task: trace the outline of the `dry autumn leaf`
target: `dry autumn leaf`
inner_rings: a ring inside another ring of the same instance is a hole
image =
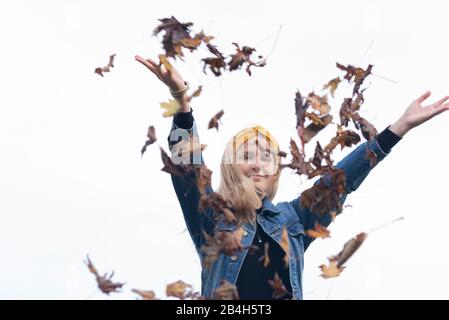
[[[153,126],[149,126],[147,133],[147,137],[148,139],[145,143],[141,150],[141,154],[143,157],[143,155],[146,151],[147,147],[157,141],[155,130],[155,127]]]
[[[219,128],[219,122],[220,118],[224,115],[224,111],[222,110],[217,113],[217,114],[213,116],[209,122],[208,127],[208,129],[216,128],[217,132]]]
[[[334,98],[334,96],[335,92],[338,87],[338,86],[341,81],[342,80],[338,77],[331,80],[326,84],[323,86],[323,90],[329,90],[330,93],[333,98]]]
[[[163,114],[163,117],[170,117],[177,113],[180,109],[181,107],[179,103],[176,99],[169,99],[169,101],[167,102],[162,102],[160,103],[160,107],[165,110]]]
[[[134,293],[135,293],[140,296],[143,300],[158,300],[156,297],[155,292],[151,290],[145,290],[134,289],[130,290]]]
[[[192,170],[191,166],[183,164],[174,164],[171,159],[165,151],[161,148],[160,147],[162,161],[163,161],[164,166],[161,170],[174,175],[178,176],[182,176],[186,174]]]
[[[315,225],[314,229],[306,230],[306,234],[310,237],[315,238],[320,238],[324,239],[326,238],[330,238],[330,231],[325,227],[316,222]]]
[[[232,284],[225,280],[221,280],[220,286],[214,291],[214,299],[219,300],[240,300],[239,295],[236,286]]]
[[[326,279],[338,277],[345,267],[338,267],[337,265],[337,261],[329,259],[329,265],[327,266],[323,264],[319,266],[322,272],[321,276]]]
[[[272,297],[274,298],[272,299],[279,299],[283,297],[287,294],[289,294],[289,293],[284,284],[279,276],[277,272],[276,272],[273,280],[268,280],[269,285],[274,289]]]
[[[122,288],[125,283],[114,282],[111,280],[114,274],[114,270],[108,277],[108,273],[106,273],[102,276],[100,276],[96,268],[95,268],[88,255],[86,256],[86,260],[85,262],[90,272],[95,275],[96,280],[98,285],[98,288],[104,293],[108,295],[113,292],[121,292],[117,290],[121,288]]]
[[[114,66],[113,61],[114,63],[114,59],[116,55],[117,54],[111,54],[109,58],[109,63],[104,67],[98,67],[95,69],[95,73],[100,75],[100,76],[104,77],[103,73],[106,72],[110,72],[110,68],[113,68]]]

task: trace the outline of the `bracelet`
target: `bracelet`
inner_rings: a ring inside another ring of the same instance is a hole
[[[170,89],[170,94],[171,94],[173,98],[178,98],[182,96],[183,94],[189,90],[189,86],[187,82],[185,81],[184,80],[185,88],[182,89],[177,91],[172,91],[174,90]]]

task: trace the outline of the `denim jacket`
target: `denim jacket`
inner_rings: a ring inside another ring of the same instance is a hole
[[[284,201],[274,204],[266,197],[262,200],[263,206],[261,213],[257,215],[257,221],[266,233],[279,243],[281,239],[282,228],[286,225],[289,245],[289,270],[293,297],[298,300],[303,298],[302,283],[302,276],[304,264],[304,252],[314,239],[306,235],[305,230],[313,229],[316,221],[325,227],[331,223],[331,215],[325,215],[323,219],[313,213],[309,209],[300,207],[300,196],[290,201]],[[222,222],[214,223],[212,217],[213,212],[209,209],[206,214],[197,212],[200,194],[195,183],[194,173],[189,173],[183,176],[171,175],[172,182],[183,213],[187,228],[192,239],[201,262],[203,262],[204,254],[200,248],[206,243],[202,230],[211,235],[218,231],[235,231],[236,225]],[[239,272],[246,255],[255,235],[256,224],[247,223],[242,226],[244,230],[241,243],[245,249],[231,256],[221,253],[216,261],[208,268],[202,266],[201,277],[201,294],[207,298],[213,299],[215,289],[220,286],[221,280],[226,280],[232,284],[236,284]],[[343,169],[346,175],[346,192],[340,198],[342,207],[348,194],[356,190],[374,167],[370,167],[370,161],[366,158],[367,146],[377,155],[377,162],[375,166],[391,152],[380,149],[377,138],[360,144],[350,153],[336,164],[336,168]],[[173,120],[172,128],[168,138],[170,150],[178,142],[180,134],[189,134],[198,138],[196,123],[189,129],[180,129]],[[322,179],[327,186],[330,179],[325,175],[315,182],[316,185]],[[210,186],[206,190],[206,195],[214,192]],[[199,160],[204,163],[202,155]]]

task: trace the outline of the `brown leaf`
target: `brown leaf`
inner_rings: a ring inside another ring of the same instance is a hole
[[[106,273],[102,276],[100,276],[97,270],[92,263],[88,255],[87,255],[85,263],[86,263],[90,272],[95,275],[98,287],[102,292],[108,295],[112,292],[121,292],[117,290],[121,288],[122,288],[125,283],[119,283],[114,282],[111,280],[114,274],[114,270],[108,277],[108,273]]]
[[[334,98],[334,94],[338,86],[341,81],[342,80],[338,77],[331,80],[326,84],[323,86],[323,90],[327,90],[327,88],[330,92],[332,97]]]
[[[209,122],[208,129],[216,128],[217,132],[219,127],[219,122],[220,118],[224,115],[224,111],[222,110],[221,110],[214,116],[213,116]]]
[[[320,238],[324,239],[326,238],[330,238],[330,231],[325,227],[316,222],[315,224],[315,228],[314,229],[306,230],[306,234],[311,237],[314,238]]]
[[[239,295],[236,286],[232,285],[232,284],[225,280],[221,280],[221,282],[220,286],[216,289],[215,290],[214,295],[214,299],[219,300],[240,300]]]
[[[323,264],[319,266],[322,272],[321,277],[325,278],[325,279],[338,277],[345,267],[338,267],[337,265],[337,261],[329,259],[329,265],[327,266]]]
[[[357,113],[356,113],[352,115],[352,118],[357,129],[361,130],[362,134],[365,138],[365,139],[369,141],[373,139],[377,136],[378,132],[376,128],[369,122],[364,118],[362,117]]]
[[[146,151],[147,146],[151,145],[152,144],[156,141],[157,141],[155,130],[155,127],[153,126],[149,126],[147,134],[148,139],[145,143],[141,151],[141,155],[143,156],[143,155]]]
[[[143,300],[160,300],[156,298],[154,291],[150,290],[147,291],[143,290],[135,289],[130,290],[140,296]]]
[[[192,287],[190,284],[188,284],[181,280],[180,280],[173,283],[168,284],[166,287],[166,296],[169,297],[171,296],[176,297],[179,299],[184,300],[188,291],[191,291]]]
[[[109,63],[104,67],[98,67],[95,69],[95,73],[100,75],[100,76],[104,77],[103,73],[106,72],[110,72],[110,68],[113,68],[114,66],[113,64],[116,54],[111,54],[109,58]]]
[[[270,285],[274,290],[273,295],[272,294],[273,299],[279,299],[283,297],[287,294],[289,293],[282,281],[277,272],[276,272],[273,280],[268,280],[268,282]]]
[[[263,265],[266,269],[268,267],[271,262],[271,260],[269,256],[269,244],[270,243],[266,242],[264,244],[264,255],[259,258],[259,261],[263,261]]]
[[[200,165],[195,167],[197,185],[200,193],[204,193],[207,187],[211,185],[211,181],[212,171],[208,169],[205,165]]]
[[[375,152],[369,148],[367,148],[366,157],[364,157],[370,161],[370,167],[374,168],[373,167],[378,163],[377,156]]]
[[[317,95],[313,92],[311,92],[306,99],[309,103],[312,108],[318,111],[320,115],[324,115],[329,113],[330,111],[330,105],[329,107],[327,96],[319,96]]]
[[[367,237],[367,233],[362,232],[362,233],[357,234],[355,238],[353,238],[346,242],[342,250],[337,256],[333,257],[332,258],[332,259],[336,259],[337,263],[337,267],[341,267],[360,247]]]
[[[189,165],[181,164],[174,164],[171,159],[165,151],[161,148],[160,147],[161,153],[161,155],[164,166],[161,170],[174,175],[178,176],[182,176],[186,174],[192,170],[192,169]]]

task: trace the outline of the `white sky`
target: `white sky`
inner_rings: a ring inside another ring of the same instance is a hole
[[[176,65],[192,87],[203,84],[203,94],[192,103],[202,142],[208,144],[203,157],[214,172],[213,185],[218,186],[219,161],[226,141],[237,131],[253,123],[262,124],[276,136],[282,149],[287,151],[290,138],[295,136],[294,93],[297,88],[306,95],[311,89],[319,93],[323,84],[340,73],[335,67],[335,61],[360,65],[374,64],[373,73],[395,80],[397,84],[376,76],[370,77],[362,114],[381,131],[399,117],[411,101],[428,89],[433,91],[429,103],[449,93],[447,1],[177,1],[107,1],[4,1],[0,3],[0,37],[2,44],[0,55],[0,232],[0,299],[103,299],[108,298],[97,291],[94,279],[82,262],[88,252],[100,272],[116,271],[115,280],[128,282],[123,293],[111,295],[110,299],[135,299],[130,288],[151,289],[163,298],[166,284],[181,279],[200,289],[200,265],[184,224],[181,212],[168,174],[160,171],[162,165],[157,145],[151,146],[141,161],[140,153],[148,125],[155,124],[160,144],[167,150],[166,140],[172,119],[163,118],[159,103],[169,97],[168,91],[151,73],[132,59],[137,54],[154,58],[162,52],[159,40],[151,36],[158,19],[173,15],[183,22],[192,21],[196,31],[203,29],[217,38],[215,42],[224,52],[231,52],[233,41],[254,47],[265,56],[272,48],[279,26],[283,25],[278,42],[265,68],[255,69],[251,78],[243,71],[227,74],[221,80],[201,72],[200,54],[193,54]],[[445,253],[449,237],[446,181],[449,176],[447,144],[449,113],[443,114],[409,132],[384,161],[375,168],[357,191],[349,196],[346,203],[350,205],[331,227],[332,239],[316,240],[305,255],[304,287],[305,299],[449,299],[449,259]],[[404,220],[373,233],[349,262],[341,277],[331,281],[320,278],[318,267],[355,235],[400,216],[406,216]],[[276,201],[291,200],[312,184],[284,171]],[[95,67],[105,65],[111,52],[117,54],[115,68],[103,78],[93,73]],[[207,130],[207,120],[222,108],[226,109],[220,131]],[[335,116],[348,87],[342,86],[333,108]],[[334,129],[330,128],[319,139],[326,143]],[[335,153],[337,161],[350,151]]]

